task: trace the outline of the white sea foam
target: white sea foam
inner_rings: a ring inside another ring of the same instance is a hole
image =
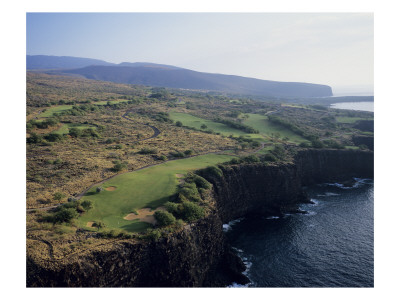
[[[243,253],[243,250],[233,247],[231,248],[233,249],[239,253]]]
[[[329,197],[330,196],[339,196],[340,194],[330,192],[326,192],[325,195],[325,196]]]
[[[233,282],[232,285],[227,286],[227,288],[245,288],[249,287],[249,283],[244,285],[239,284],[235,282]]]
[[[355,182],[352,186],[344,186],[343,184],[339,183],[326,183],[322,185],[334,186],[337,187],[341,189],[352,189],[357,188],[363,185],[368,184],[372,184],[373,182],[373,180],[365,178],[352,178],[356,181]],[[327,192],[326,194],[328,194]]]
[[[223,231],[225,232],[229,231],[232,227],[234,225],[243,220],[243,218],[239,218],[239,219],[234,220],[226,224],[223,224]]]
[[[277,216],[270,216],[265,218],[268,220],[273,219],[278,219],[281,217]]]

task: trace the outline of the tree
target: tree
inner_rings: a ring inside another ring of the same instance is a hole
[[[180,121],[176,121],[175,125],[176,123],[176,126],[181,127],[183,126],[183,123]]]
[[[201,125],[201,129],[207,129],[208,128],[207,125],[203,124]]]
[[[78,217],[78,212],[73,208],[65,208],[61,207],[53,216],[52,219],[53,223],[61,223],[65,222],[67,223],[71,222],[71,220],[77,217]]]

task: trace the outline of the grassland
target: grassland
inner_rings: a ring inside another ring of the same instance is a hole
[[[265,137],[270,136],[273,134],[279,133],[282,138],[285,137],[289,138],[289,142],[290,141],[297,143],[305,142],[306,140],[302,137],[294,133],[290,130],[274,124],[268,121],[268,117],[257,114],[247,114],[248,118],[243,121],[244,124],[250,126],[255,129],[256,129]]]
[[[268,121],[268,117],[257,114],[246,114],[247,118],[243,119],[243,124],[258,130],[260,134],[250,134],[238,129],[232,128],[224,124],[198,117],[187,113],[175,112],[171,112],[170,116],[175,122],[180,121],[184,126],[193,127],[199,130],[212,130],[219,133],[224,136],[230,136],[237,137],[242,136],[253,139],[260,142],[266,142],[270,140],[270,136],[278,133],[282,138],[287,137],[291,142],[298,143],[304,142],[307,140],[294,133],[290,130],[274,124]],[[208,127],[204,129],[200,127],[204,124]]]
[[[373,119],[368,119],[360,117],[353,117],[343,116],[339,116],[335,118],[338,123],[352,124],[360,120],[371,120]]]
[[[205,131],[208,130],[212,130],[221,134],[222,135],[227,136],[232,135],[236,137],[245,135],[249,135],[244,131],[232,128],[224,124],[191,115],[192,114],[177,112],[170,112],[169,114],[171,118],[174,122],[179,121],[185,126],[196,128],[196,129]],[[207,126],[207,128],[203,129],[201,127],[203,124]]]
[[[88,222],[100,220],[104,222],[107,228],[114,228],[123,229],[129,231],[141,231],[150,226],[149,224],[138,221],[129,221],[122,219],[128,214],[135,210],[146,208],[154,209],[162,205],[175,193],[178,182],[177,174],[186,174],[188,171],[201,168],[230,160],[232,156],[227,155],[209,154],[190,158],[171,161],[158,165],[133,172],[122,174],[113,178],[101,185],[105,188],[110,187],[115,187],[115,190],[111,191],[104,190],[96,194],[96,186],[89,190],[82,200],[88,199],[94,202],[94,208],[79,218],[79,225],[85,227]]]
[[[70,105],[59,105],[57,106],[51,107],[42,112],[39,116],[39,118],[46,118],[51,117],[56,113],[58,113],[67,110],[71,109],[74,106]]]
[[[221,95],[205,94],[179,90],[165,91],[160,98],[152,97],[160,90],[149,87],[118,84],[77,78],[27,73],[27,125],[31,119],[37,122],[46,121],[56,113],[75,107],[80,114],[62,114],[53,119],[59,122],[46,128],[38,126],[27,126],[26,187],[26,207],[37,211],[27,213],[27,234],[30,254],[49,256],[47,245],[51,243],[54,256],[61,257],[78,250],[102,243],[103,237],[91,233],[90,243],[86,244],[88,233],[84,230],[97,230],[86,226],[90,221],[103,221],[106,225],[105,231],[113,228],[136,232],[140,232],[153,225],[137,220],[128,221],[123,219],[127,214],[147,207],[153,210],[163,205],[170,195],[174,194],[179,180],[175,174],[185,174],[190,170],[229,160],[232,156],[206,154],[230,149],[231,153],[241,156],[252,154],[259,155],[266,154],[278,144],[293,144],[288,149],[305,139],[286,128],[268,121],[269,116],[274,115],[322,141],[333,140],[348,148],[357,148],[352,141],[352,135],[363,133],[353,125],[359,119],[373,119],[373,114],[332,110],[320,110],[300,105],[282,106],[278,103],[263,103],[248,99],[232,99]],[[41,209],[66,202],[68,198],[75,197],[94,184],[99,184],[111,176],[115,176],[102,184],[103,188],[115,187],[115,190],[104,190],[96,194],[93,187],[83,199],[93,200],[95,206],[70,223],[52,224],[40,219],[48,212]],[[243,124],[258,130],[259,134],[251,134],[211,120],[218,119]],[[68,134],[70,128],[84,129],[95,126],[98,136],[76,136]],[[200,156],[172,161],[174,154],[187,152]],[[247,139],[231,139],[240,136],[263,142],[263,146],[254,146]],[[54,141],[45,138],[53,132],[62,135],[61,139]],[[154,131],[147,124],[156,127],[161,133],[152,139]],[[41,138],[35,143],[27,139],[36,135]],[[117,162],[125,166],[122,170],[113,168]],[[175,121],[180,121],[185,125],[196,129],[177,126]],[[129,119],[122,118],[129,111],[133,115]],[[141,149],[151,149],[151,153],[142,153]],[[154,118],[162,112],[166,118]]]
[[[53,133],[62,134],[68,134],[70,128],[76,128],[81,130],[89,128],[97,128],[94,126],[89,124],[85,124],[74,123],[70,124],[64,124],[58,129],[54,131],[53,132]]]

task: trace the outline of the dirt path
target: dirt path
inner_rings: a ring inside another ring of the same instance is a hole
[[[154,132],[152,136],[144,139],[139,140],[136,142],[141,141],[142,141],[154,138],[158,136],[161,132],[159,129],[154,126],[148,124],[138,123],[139,124],[147,126],[151,128]],[[134,110],[127,110],[122,116],[123,118],[132,122],[136,122],[134,120],[130,119],[127,115],[132,112],[134,112]]]

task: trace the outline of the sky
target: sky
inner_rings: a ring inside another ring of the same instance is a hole
[[[149,62],[167,64],[203,72],[237,75],[269,80],[305,82],[325,84],[332,86],[334,93],[373,93],[373,58],[374,52],[373,13],[368,13],[27,13],[27,55],[47,55],[83,57],[99,59],[114,63],[127,62]]]

